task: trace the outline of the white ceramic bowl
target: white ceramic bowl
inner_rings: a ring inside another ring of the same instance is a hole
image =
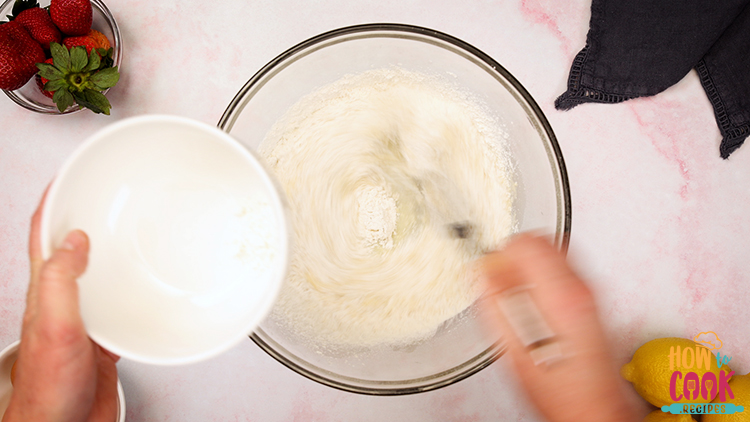
[[[11,369],[18,357],[18,352],[20,341],[15,341],[0,352],[0,419],[2,419],[10,400],[13,389],[10,379],[10,375]],[[117,422],[125,422],[126,410],[124,391],[118,377],[117,387],[118,393],[118,415],[116,419]]]
[[[229,135],[210,125],[175,116],[141,116],[120,121],[99,131],[82,144],[62,168],[48,193],[43,213],[41,231],[43,255],[46,260],[71,229],[82,229],[89,235],[91,246],[88,269],[79,280],[81,314],[91,339],[124,358],[151,364],[184,364],[209,358],[230,348],[251,333],[272,306],[287,269],[287,230],[284,206],[276,186],[256,157]]]

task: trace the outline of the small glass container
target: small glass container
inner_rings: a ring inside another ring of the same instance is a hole
[[[29,110],[39,113],[57,115],[74,113],[81,110],[77,104],[71,106],[61,113],[50,97],[45,96],[39,89],[35,75],[21,88],[12,91],[2,90],[6,95],[17,104]],[[114,66],[120,67],[122,60],[122,41],[120,31],[113,15],[101,0],[91,0],[93,15],[92,29],[99,31],[107,37],[114,50],[113,54]],[[10,15],[14,4],[16,0],[6,0],[0,7],[0,16]],[[49,7],[50,0],[40,0],[40,7]],[[108,90],[102,91],[105,95]]]

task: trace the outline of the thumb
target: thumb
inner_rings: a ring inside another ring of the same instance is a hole
[[[80,324],[80,317],[77,278],[83,274],[88,264],[89,241],[87,235],[79,230],[74,230],[68,234],[62,244],[43,265],[39,274],[37,311],[39,315],[44,315],[54,321],[64,324]]]

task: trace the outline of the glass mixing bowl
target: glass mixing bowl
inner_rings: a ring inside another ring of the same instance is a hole
[[[6,95],[17,104],[29,110],[40,113],[56,115],[73,113],[83,110],[77,105],[72,105],[61,113],[50,97],[44,96],[39,90],[35,76],[21,88],[13,91],[2,90]],[[92,29],[98,30],[107,37],[113,49],[113,56],[114,66],[121,67],[122,57],[122,42],[120,30],[111,12],[101,0],[91,0],[93,15]],[[0,7],[0,16],[10,15],[14,4],[15,0],[6,0]],[[49,7],[50,0],[39,0],[40,7]],[[109,89],[102,92],[106,94]]]
[[[232,101],[219,122],[219,126],[255,150],[276,121],[303,96],[346,75],[395,66],[407,70],[446,77],[482,101],[485,108],[503,127],[508,134],[517,191],[514,210],[518,231],[537,230],[552,234],[556,246],[565,252],[569,241],[571,209],[567,175],[562,155],[549,123],[531,96],[511,74],[491,58],[472,46],[451,36],[430,29],[396,24],[370,24],[342,28],[325,33],[298,44],[271,61],[249,80]],[[482,328],[476,306],[470,308],[443,324],[432,338],[409,347],[368,349],[341,353],[328,352],[296,337],[269,318],[250,337],[265,351],[284,365],[306,377],[332,387],[352,392],[376,395],[397,395],[428,391],[457,382],[488,366],[503,353],[504,348],[500,339],[489,338]]]

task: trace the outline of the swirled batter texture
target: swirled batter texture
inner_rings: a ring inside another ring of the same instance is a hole
[[[286,191],[291,211],[290,219],[294,235],[290,271],[272,316],[299,334],[329,345],[370,347],[375,345],[410,343],[431,336],[440,324],[466,309],[477,297],[475,277],[469,269],[471,262],[485,250],[498,246],[511,233],[514,186],[505,148],[504,132],[469,98],[437,78],[398,69],[384,69],[348,76],[303,98],[276,124],[258,149]],[[469,239],[452,237],[449,227],[452,222],[470,222],[473,229]]]

